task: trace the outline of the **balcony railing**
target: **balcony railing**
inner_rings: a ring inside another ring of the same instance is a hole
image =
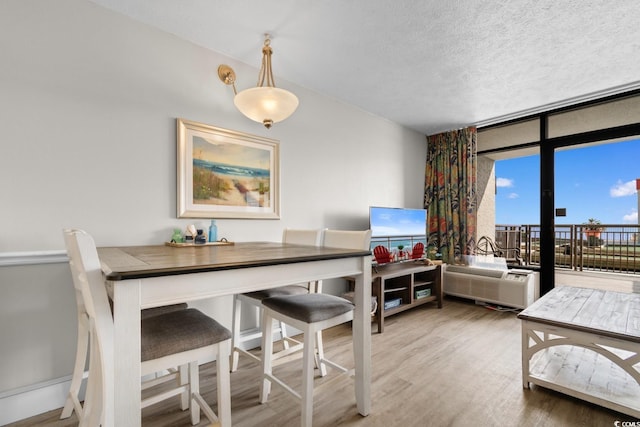
[[[587,270],[634,274],[640,275],[640,225],[618,224],[601,224],[599,230],[591,230],[588,225],[581,224],[577,225],[555,225],[555,268],[563,268],[581,271]],[[535,266],[540,264],[540,225],[496,225],[495,240],[497,246],[506,250],[506,259],[516,259],[514,251],[519,250],[525,265]]]

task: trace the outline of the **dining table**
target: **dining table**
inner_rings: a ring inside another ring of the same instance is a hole
[[[104,418],[106,426],[141,426],[141,354],[140,313],[141,309],[243,293],[281,286],[345,277],[350,277],[355,283],[354,301],[355,306],[352,330],[355,371],[355,401],[358,413],[365,417],[371,412],[371,321],[370,312],[371,290],[371,251],[365,250],[300,245],[276,242],[236,242],[232,244],[123,246],[115,247],[99,247],[98,252],[107,288],[114,302],[113,320],[114,324],[113,346],[114,350],[112,395],[105,398]],[[216,318],[223,323],[224,319]]]

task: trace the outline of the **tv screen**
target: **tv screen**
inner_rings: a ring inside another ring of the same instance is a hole
[[[423,209],[395,208],[380,207],[370,207],[370,228],[372,231],[372,237],[426,236],[426,229],[427,211]]]
[[[384,207],[377,207],[371,206],[369,214],[369,224],[372,232],[371,245],[372,252],[376,246],[383,246],[389,249],[391,262],[400,261],[411,259],[412,250],[417,243],[422,243],[426,249],[426,231],[427,211],[424,209],[419,209]]]

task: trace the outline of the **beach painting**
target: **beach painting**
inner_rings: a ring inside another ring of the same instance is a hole
[[[279,219],[279,143],[275,140],[210,126],[205,124],[178,119],[178,218],[260,218]]]

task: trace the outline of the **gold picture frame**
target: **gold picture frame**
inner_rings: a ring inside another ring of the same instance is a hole
[[[177,118],[177,218],[236,218],[259,219],[280,219],[279,144],[277,140],[225,129],[201,123]]]

